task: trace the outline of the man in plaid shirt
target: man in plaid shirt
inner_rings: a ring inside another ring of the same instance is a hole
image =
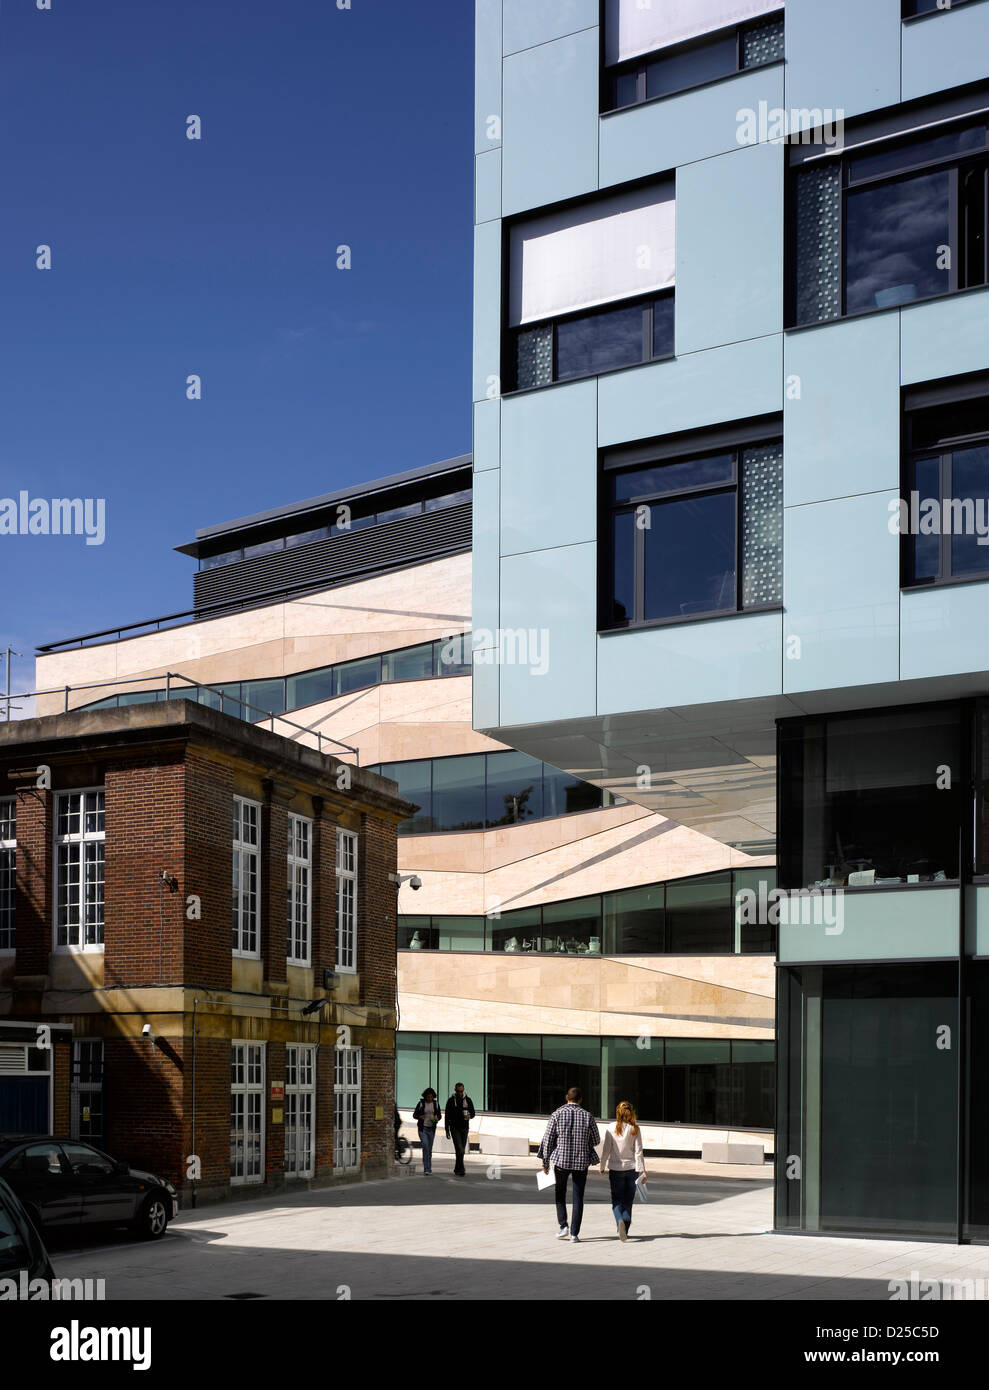
[[[558,1238],[578,1242],[583,1208],[583,1200],[588,1167],[599,1162],[593,1146],[601,1142],[595,1118],[582,1106],[582,1094],[579,1088],[571,1087],[566,1094],[566,1103],[551,1115],[538,1152],[544,1171],[548,1174],[550,1163],[554,1164],[556,1206],[559,1225]],[[570,1177],[573,1182],[572,1216],[569,1231],[567,1224],[567,1182]]]

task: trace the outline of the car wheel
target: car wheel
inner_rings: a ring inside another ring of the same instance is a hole
[[[134,1229],[142,1239],[159,1239],[165,1234],[168,1222],[168,1209],[165,1201],[161,1196],[153,1195],[148,1197],[142,1207],[141,1212],[134,1225]]]

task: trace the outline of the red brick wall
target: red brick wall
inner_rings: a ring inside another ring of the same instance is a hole
[[[53,1033],[53,1134],[58,1135],[69,1135],[71,1122],[70,1097],[72,1054],[72,1043],[62,1040],[62,1035]]]
[[[105,1081],[106,1147],[113,1156],[177,1182],[183,1177],[188,1150],[185,1143],[183,1114],[184,1078],[187,1062],[186,1040],[161,1038],[159,1047],[144,1037],[128,1038],[119,1035],[105,1039]]]
[[[52,825],[53,797],[50,791],[38,789],[32,785],[18,788],[16,799],[17,856],[15,899],[16,947],[16,973],[23,975],[46,975],[53,943],[52,861],[53,829]]]
[[[283,983],[286,979],[287,895],[287,841],[288,811],[285,804],[272,795],[271,782],[265,784],[265,799],[262,805],[261,826],[261,888],[260,897],[261,953],[264,964],[264,980]]]
[[[190,749],[186,755],[185,843],[184,873],[179,894],[185,914],[184,931],[185,983],[213,989],[230,988],[232,977],[231,931],[232,913],[232,832],[233,772],[227,764],[209,759],[197,749]],[[187,896],[195,895],[200,899],[201,921],[188,920]]]
[[[363,1002],[394,1010],[396,997],[397,886],[388,877],[397,868],[397,842],[395,826],[365,814],[361,818],[358,872],[359,882],[358,926],[358,964]]]
[[[106,837],[106,925],[104,959],[104,987],[135,988],[183,981],[184,895],[161,883],[160,874],[164,868],[181,884],[185,877],[183,809],[186,792],[184,769],[180,751],[167,757],[129,762],[123,766],[105,770]]]
[[[312,951],[315,986],[322,987],[323,969],[335,969],[336,957],[336,829],[334,823],[326,817],[321,799],[314,798],[313,854]]]

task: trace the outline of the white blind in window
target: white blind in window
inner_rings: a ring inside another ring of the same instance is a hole
[[[511,233],[510,260],[510,324],[514,327],[569,312],[672,286],[675,278],[675,201],[672,181],[659,188],[655,186],[602,199],[579,209],[550,214],[514,226]]]
[[[609,65],[710,33],[746,20],[784,10],[783,0],[608,0],[606,8],[606,60]]]

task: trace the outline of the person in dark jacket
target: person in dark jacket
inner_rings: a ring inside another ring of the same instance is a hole
[[[433,1143],[441,1114],[435,1091],[428,1087],[423,1093],[413,1112],[413,1119],[417,1122],[419,1137],[422,1148],[424,1175],[430,1175]]]
[[[445,1107],[445,1136],[453,1142],[455,1153],[455,1175],[465,1176],[464,1156],[467,1148],[470,1122],[475,1116],[475,1108],[471,1098],[466,1094],[464,1084],[458,1082]]]

